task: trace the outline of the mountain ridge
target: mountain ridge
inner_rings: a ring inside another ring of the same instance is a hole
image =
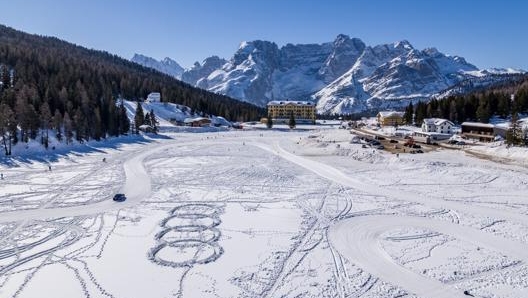
[[[503,81],[507,76],[525,72],[508,69],[503,71],[495,69],[490,71],[480,70],[460,56],[444,54],[434,47],[418,50],[407,40],[373,46],[367,45],[359,38],[352,38],[344,34],[339,34],[333,41],[317,44],[287,44],[280,47],[273,42],[264,40],[244,41],[229,60],[213,56],[205,59],[202,64],[197,62],[191,69],[184,70],[181,77],[183,81],[203,89],[235,98],[264,107],[268,101],[276,99],[311,100],[316,102],[319,114],[343,114],[361,112],[366,110],[403,107],[410,101],[427,100],[453,87],[462,82],[478,76],[489,76],[490,80],[479,80],[488,84],[495,84],[496,80]],[[504,73],[505,77],[491,76]]]

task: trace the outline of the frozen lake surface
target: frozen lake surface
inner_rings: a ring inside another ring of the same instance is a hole
[[[167,133],[168,137],[137,143],[133,142],[58,156],[49,172],[47,162],[31,158],[0,164],[4,179],[0,181],[0,297],[401,297],[468,297],[464,292],[479,297],[528,297],[528,172],[525,166],[479,159],[463,151],[439,149],[423,154],[392,154],[350,143],[352,136],[346,129],[321,128],[308,130],[253,130],[198,133]],[[112,202],[113,195],[120,192],[127,194],[126,202]]]

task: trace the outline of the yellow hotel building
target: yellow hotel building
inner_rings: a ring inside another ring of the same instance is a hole
[[[388,111],[380,111],[377,115],[377,119],[379,124],[382,126],[390,126],[401,125],[405,122],[403,120],[404,112]]]
[[[288,121],[292,112],[293,112],[296,122],[301,123],[308,123],[315,124],[316,114],[315,108],[315,104],[311,102],[305,101],[271,101],[267,104],[268,110],[268,117],[270,117],[274,120],[281,122],[281,120]]]

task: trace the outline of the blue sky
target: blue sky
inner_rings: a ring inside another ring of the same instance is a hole
[[[185,67],[212,55],[230,58],[242,41],[260,39],[274,41],[280,46],[290,43],[319,43],[332,41],[341,33],[360,38],[369,45],[387,43],[405,39],[418,49],[434,46],[446,54],[462,56],[479,68],[498,67],[510,67],[528,69],[528,38],[526,16],[528,12],[528,1],[520,0],[336,0],[181,0],[131,0],[58,0],[54,1],[38,0],[18,0],[1,3],[0,11],[0,23],[31,33],[54,36],[86,47],[104,50],[129,59],[136,52],[159,59],[169,56]]]

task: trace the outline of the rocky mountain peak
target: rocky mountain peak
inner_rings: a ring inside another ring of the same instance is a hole
[[[407,40],[372,46],[367,46],[360,38],[352,38],[344,34],[340,34],[331,42],[316,44],[287,44],[279,48],[274,42],[260,40],[242,42],[232,57],[227,61],[216,56],[206,58],[201,64],[197,62],[182,74],[182,80],[195,86],[226,95],[264,107],[268,101],[280,99],[305,100],[311,99],[317,102],[318,113],[350,113],[363,111],[367,109],[393,108],[408,104],[410,100],[427,100],[432,96],[450,88],[470,76],[487,76],[461,57],[445,55],[436,48],[417,49]]]
[[[181,79],[182,74],[184,70],[177,62],[167,57],[160,61],[150,57],[140,54],[135,53],[131,60],[131,61],[139,64],[159,71],[166,74],[170,75],[176,78]]]

